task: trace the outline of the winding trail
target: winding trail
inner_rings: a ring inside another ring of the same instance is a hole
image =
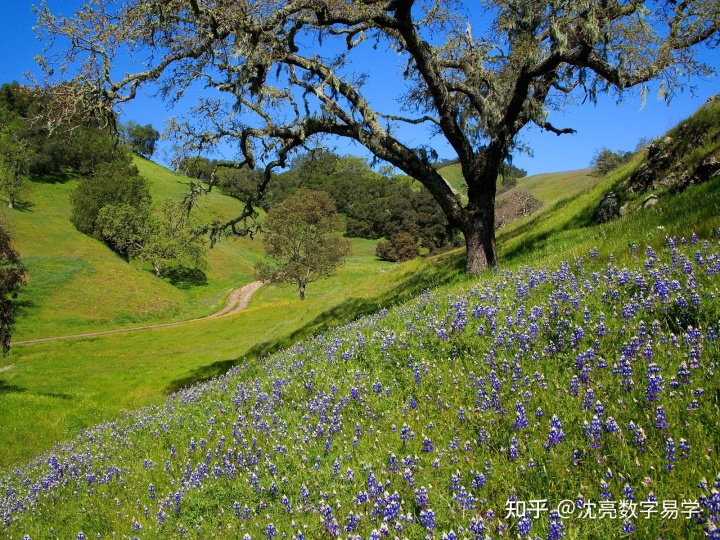
[[[185,325],[187,324],[235,314],[245,309],[249,304],[255,292],[264,285],[264,281],[255,281],[233,291],[229,296],[224,307],[220,311],[204,317],[183,321],[156,324],[94,332],[64,336],[60,336],[20,341],[15,341],[11,342],[11,346],[18,346],[60,341],[64,340],[85,338],[159,328],[162,328]]]

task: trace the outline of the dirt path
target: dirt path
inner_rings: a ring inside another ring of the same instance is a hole
[[[65,336],[61,336],[28,340],[23,341],[11,342],[11,346],[16,346],[27,345],[71,339],[75,339],[93,337],[144,330],[177,326],[224,316],[236,314],[246,308],[249,304],[255,292],[265,284],[261,281],[255,281],[235,290],[229,295],[224,308],[219,311],[208,316],[184,321],[148,325],[87,333]]]

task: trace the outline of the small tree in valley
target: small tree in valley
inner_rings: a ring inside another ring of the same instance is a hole
[[[341,236],[343,227],[341,217],[337,212],[334,200],[325,192],[303,189],[271,209],[263,225],[265,236],[263,242],[266,254],[275,259],[275,263],[259,263],[256,268],[256,273],[259,278],[273,283],[297,285],[301,301],[305,299],[305,291],[307,284],[330,276],[342,264],[349,253],[349,241]]]

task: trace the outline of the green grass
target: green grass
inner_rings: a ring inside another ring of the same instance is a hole
[[[567,220],[567,227],[539,241],[539,251],[507,253],[503,272],[467,278],[457,273],[458,253],[392,267],[370,280],[368,271],[380,268],[370,258],[371,244],[358,244],[346,272],[313,287],[314,298],[301,304],[292,289],[264,288],[248,311],[227,319],[126,336],[64,343],[53,359],[42,360],[54,351],[37,346],[38,358],[18,359],[2,373],[7,388],[0,404],[12,396],[24,422],[36,422],[45,429],[62,429],[68,438],[93,418],[113,414],[109,402],[155,401],[151,390],[171,375],[169,389],[225,372],[239,352],[249,357],[233,375],[201,385],[158,407],[133,412],[75,438],[72,445],[52,451],[66,475],[40,496],[34,511],[22,514],[6,530],[13,537],[43,537],[52,525],[57,536],[70,539],[79,533],[151,538],[238,537],[246,531],[261,539],[269,522],[289,537],[302,530],[307,538],[328,538],[317,508],[328,503],[342,527],[349,511],[362,512],[361,536],[366,539],[382,518],[372,521],[373,502],[362,505],[355,500],[372,470],[389,494],[398,492],[405,512],[414,516],[403,532],[410,538],[423,538],[414,488],[425,486],[438,521],[437,538],[483,512],[491,535],[502,522],[508,538],[517,537],[517,521],[503,518],[507,497],[548,500],[548,509],[579,494],[594,504],[606,479],[615,501],[622,500],[625,485],[633,487],[638,503],[653,493],[658,500],[697,500],[703,476],[712,484],[718,470],[718,389],[713,373],[720,349],[708,338],[690,385],[669,385],[691,348],[683,335],[668,336],[674,321],[662,303],[656,298],[629,320],[612,314],[637,297],[637,280],[620,287],[617,277],[627,260],[631,273],[651,285],[652,272],[642,272],[645,242],[654,246],[669,269],[669,252],[662,253],[665,233],[689,236],[693,230],[710,239],[709,247],[682,246],[682,257],[714,253],[720,217],[720,178],[598,228],[572,221],[567,203],[547,212],[547,219]],[[635,387],[625,390],[613,368],[630,337],[650,346],[666,384],[657,401],[647,401],[645,349],[632,353]],[[344,307],[353,318],[360,306],[385,307],[426,286],[434,289],[395,309],[316,336],[260,363],[252,360],[254,353],[270,352],[344,319]],[[718,325],[717,280],[698,265],[694,269],[702,308],[680,311],[703,329]],[[702,536],[702,530],[683,519],[639,518],[633,521],[639,538]],[[568,538],[620,538],[623,519],[583,519],[576,515],[563,520]],[[615,418],[623,438],[603,431],[601,449],[590,448],[585,425],[597,411],[582,409],[591,388],[604,407],[604,419]],[[54,472],[47,453],[32,466],[21,466],[3,482],[22,493]],[[671,471],[665,469],[665,437],[690,441],[689,459],[679,453]],[[594,362],[576,397],[569,389],[580,370],[575,362],[592,349]],[[477,510],[462,510],[451,482],[452,476],[479,500]],[[551,415],[559,416],[567,439],[546,450]],[[29,411],[31,404],[52,415],[49,402],[64,408],[60,426]],[[388,460],[411,455],[413,486]],[[17,370],[36,374],[35,390],[24,390],[22,377],[8,378]],[[547,513],[533,520],[532,535],[548,536]],[[529,425],[514,428],[515,408],[524,402]],[[656,405],[663,405],[669,425],[664,431],[655,428]],[[647,436],[642,449],[633,441],[630,422],[640,425]],[[232,515],[234,500],[251,508],[248,522]],[[69,373],[66,359],[77,352],[83,369]],[[516,286],[529,280],[528,272],[538,279],[523,298]],[[117,465],[121,476],[103,484],[96,480]],[[354,469],[355,483],[342,480],[332,469],[337,465],[341,474]],[[509,456],[508,443],[517,436],[519,459]],[[668,276],[691,285],[681,266]],[[302,484],[310,489],[310,502],[303,506],[299,496]],[[450,331],[462,312],[468,328]],[[631,243],[640,245],[640,258],[631,263]],[[294,509],[290,515],[280,500],[286,494]],[[603,292],[616,290],[619,300],[604,300]],[[423,439],[432,439],[435,449],[424,453]],[[482,485],[470,487],[478,472],[484,472]],[[237,470],[224,473],[226,454]],[[52,389],[48,380],[62,381],[65,390]],[[497,390],[498,410],[491,403],[490,389]],[[400,437],[406,427],[414,433],[407,442]],[[532,322],[538,322],[537,337],[530,338]],[[603,336],[596,330],[601,320],[607,325]],[[261,487],[253,490],[251,475],[256,475]],[[598,246],[597,261],[587,253]],[[93,401],[107,407],[92,411]],[[183,501],[175,510],[173,494]],[[163,525],[155,516],[163,508]],[[260,347],[250,342],[261,335]]]
[[[309,285],[305,302],[298,301],[294,288],[266,287],[259,290],[249,308],[239,315],[177,327],[13,348],[9,357],[0,362],[0,463],[13,463],[28,457],[77,432],[79,428],[116,416],[122,410],[159,402],[165,393],[225,372],[230,367],[287,346],[304,337],[403,300],[426,289],[448,282],[463,282],[472,279],[462,275],[463,256],[461,251],[450,252],[438,258],[422,259],[399,265],[380,262],[373,256],[374,242],[353,240],[353,256],[334,278]],[[557,207],[526,228],[518,226],[514,236],[501,237],[500,246],[504,267],[511,268],[540,260],[549,264],[585,254],[595,246],[604,254],[627,253],[632,242],[660,243],[666,234],[686,234],[691,230],[711,237],[720,225],[720,183],[719,179],[677,196],[668,202],[600,227],[574,227],[572,215],[582,209],[583,198]],[[559,230],[544,233],[541,227],[545,222]],[[81,264],[64,272],[83,272]],[[589,193],[585,205],[598,197]]]
[[[0,361],[0,463],[16,462],[121,411],[159,401],[163,395],[187,384],[224,372],[230,365],[286,345],[308,334],[382,308],[385,304],[398,301],[459,273],[457,264],[449,274],[443,265],[448,259],[419,260],[401,265],[382,262],[375,255],[376,241],[351,239],[352,256],[332,279],[308,285],[306,302],[299,301],[296,289],[267,286],[260,290],[247,311],[235,316],[156,330],[131,332],[101,337],[13,347],[10,356]],[[1,210],[29,272],[29,283],[18,298],[18,314],[14,342],[197,318],[221,309],[230,291],[253,280],[252,268],[263,256],[261,239],[231,238],[220,241],[207,255],[207,285],[179,289],[134,264],[127,264],[100,242],[77,232],[69,222],[70,208],[69,195],[78,183],[73,178],[50,182],[32,182],[27,211]],[[187,180],[150,161],[135,158],[140,172],[149,180],[153,199],[159,206],[166,199],[178,200],[186,191]],[[199,220],[228,219],[239,211],[241,202],[214,191],[199,204]]]
[[[463,205],[467,204],[468,200],[467,193],[467,186],[465,185],[461,170],[460,164],[453,164],[439,169],[438,172],[450,185],[455,192],[460,195],[460,200]]]
[[[528,190],[537,199],[545,205],[550,205],[555,203],[564,198],[572,197],[585,192],[596,183],[598,182],[599,178],[590,174],[590,169],[582,169],[580,170],[559,172],[555,173],[543,173],[520,179],[518,185]]]

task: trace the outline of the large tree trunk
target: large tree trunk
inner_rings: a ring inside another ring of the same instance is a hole
[[[466,261],[466,274],[475,274],[497,265],[497,257],[495,237],[495,183],[496,173],[494,169],[489,173],[485,170],[474,183],[468,182],[468,188],[469,202],[466,208],[461,229],[465,238],[467,262]],[[472,169],[468,169],[468,176],[472,173]]]
[[[467,258],[466,269],[466,274],[475,274],[487,269],[497,264],[497,257],[494,228],[494,218],[492,213],[475,213],[468,214],[463,232],[465,238]]]

